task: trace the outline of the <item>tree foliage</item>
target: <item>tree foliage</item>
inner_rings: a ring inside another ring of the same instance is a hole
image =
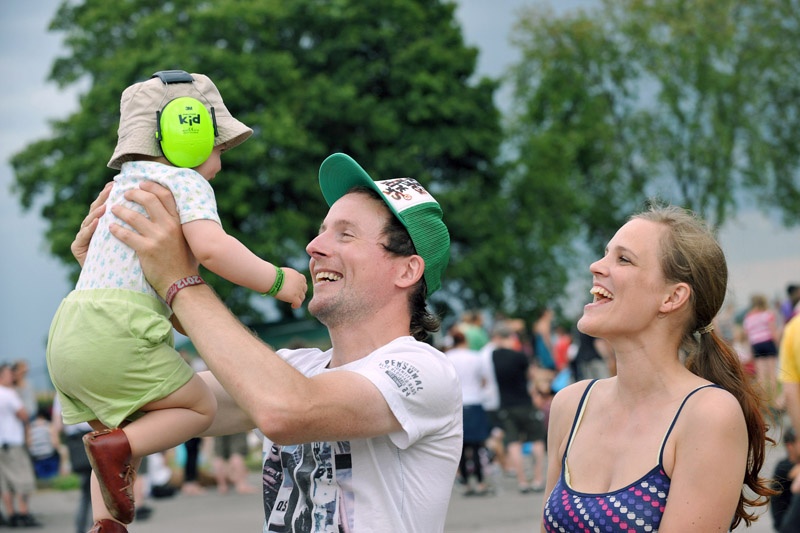
[[[613,43],[613,36],[600,31],[594,19],[582,13],[558,18],[547,9],[537,8],[522,14],[511,41],[521,50],[522,58],[509,74],[514,96],[508,127],[511,167],[507,182],[509,207],[520,214],[536,213],[537,224],[519,227],[518,239],[537,247],[529,256],[540,265],[536,278],[528,283],[544,283],[562,291],[548,294],[553,298],[561,295],[567,279],[578,270],[585,277],[585,264],[578,242],[604,243],[621,222],[633,199],[641,194],[645,173],[635,158],[628,158],[637,150],[633,128],[634,116],[628,102],[632,89],[628,87],[632,72]],[[547,287],[538,287],[538,291],[547,291]]]
[[[49,224],[46,236],[54,254],[73,265],[68,247],[91,199],[115,173],[105,167],[116,143],[120,94],[125,87],[165,68],[207,73],[216,83],[232,114],[256,130],[252,138],[223,158],[223,170],[214,182],[221,217],[226,230],[263,258],[302,269],[308,268],[304,246],[315,233],[327,209],[316,184],[319,165],[328,154],[341,151],[351,155],[377,179],[409,175],[428,185],[442,205],[453,236],[454,252],[441,301],[464,285],[483,295],[480,274],[457,265],[475,261],[480,226],[488,217],[480,202],[498,188],[499,174],[494,165],[501,138],[499,115],[492,101],[497,82],[474,78],[477,50],[466,46],[454,17],[454,4],[439,0],[223,0],[210,2],[138,0],[63,2],[50,27],[65,34],[66,55],[55,60],[50,78],[61,86],[89,82],[75,114],[53,123],[51,137],[31,144],[12,159],[22,206],[30,207],[37,196],[44,200],[43,215]],[[250,305],[251,292],[210,277],[217,290],[245,321],[259,315]],[[463,213],[464,203],[475,208]]]
[[[567,208],[573,219],[564,222],[562,238],[583,240],[599,250],[620,223],[651,196],[691,208],[718,226],[744,205],[780,210],[786,224],[800,224],[800,182],[798,175],[800,136],[800,79],[797,60],[800,26],[800,4],[795,0],[603,0],[599,9],[573,12],[558,16],[543,8],[528,9],[521,16],[513,38],[523,57],[509,72],[514,89],[514,104],[509,131],[513,170],[511,184],[521,208],[525,206],[521,192],[549,185],[562,200],[552,212]]]
[[[87,86],[76,113],[52,123],[52,136],[30,145],[14,157],[15,188],[25,208],[40,198],[52,252],[70,265],[69,245],[89,202],[114,173],[105,167],[116,141],[119,95],[126,86],[164,68],[207,73],[217,84],[231,112],[255,130],[255,136],[223,158],[224,169],[214,184],[225,229],[269,261],[305,269],[305,247],[327,210],[317,186],[318,165],[330,153],[341,151],[354,156],[376,179],[411,175],[427,185],[442,204],[453,242],[444,288],[433,300],[443,308],[454,303],[497,310],[529,319],[564,295],[575,272],[585,279],[587,246],[595,256],[626,217],[654,196],[694,209],[719,226],[741,206],[753,204],[782,213],[785,224],[800,224],[800,75],[800,0],[602,0],[598,9],[559,14],[535,5],[521,12],[511,40],[522,56],[507,74],[514,93],[504,132],[493,99],[499,81],[475,77],[477,50],[464,44],[451,0],[220,0],[214,1],[88,0],[64,2],[50,26],[65,35],[66,54],[55,61],[50,78],[61,86]],[[251,292],[210,276],[217,290],[245,321],[257,319]]]

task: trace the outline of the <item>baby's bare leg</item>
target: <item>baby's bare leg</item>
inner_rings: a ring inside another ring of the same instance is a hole
[[[208,387],[200,377],[195,375],[185,385],[165,398],[150,403],[143,407],[144,415],[123,428],[129,440],[133,457],[139,458],[174,447],[201,433],[211,425],[216,411],[216,400]]]

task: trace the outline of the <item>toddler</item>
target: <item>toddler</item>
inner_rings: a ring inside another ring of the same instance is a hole
[[[177,446],[210,426],[217,407],[211,391],[174,348],[170,304],[176,292],[187,286],[204,283],[198,275],[175,281],[163,300],[146,281],[135,253],[109,233],[109,223],[124,224],[107,208],[94,233],[82,272],[74,290],[62,302],[51,324],[46,355],[50,376],[60,398],[65,425],[88,421],[96,431],[83,438],[93,470],[92,494],[95,525],[92,531],[124,531],[135,515],[132,488],[135,470],[142,457]],[[298,308],[303,302],[307,288],[305,277],[293,269],[277,267],[255,255],[236,239],[224,233],[210,182],[221,169],[221,154],[245,141],[253,131],[230,114],[213,82],[205,75],[162,70],[146,81],[132,85],[122,93],[117,145],[108,166],[121,171],[115,178],[106,206],[120,203],[144,211],[124,198],[124,194],[146,180],[168,186],[175,198],[184,236],[196,259],[208,269],[236,284],[267,294]]]

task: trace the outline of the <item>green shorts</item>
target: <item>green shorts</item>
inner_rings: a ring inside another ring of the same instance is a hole
[[[61,303],[51,324],[46,355],[50,377],[62,403],[62,414],[65,425],[98,419],[107,427],[116,428],[124,421],[138,418],[137,413],[144,405],[167,396],[187,383],[193,377],[194,371],[175,349],[168,308],[159,300],[149,295],[132,291],[111,289],[72,291]]]

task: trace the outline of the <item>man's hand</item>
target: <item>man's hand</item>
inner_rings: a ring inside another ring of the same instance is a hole
[[[141,205],[147,211],[147,216],[121,206],[113,206],[112,211],[115,215],[132,227],[135,232],[116,224],[110,224],[110,231],[118,239],[135,250],[147,280],[163,298],[170,286],[175,280],[198,274],[198,265],[183,235],[175,202],[170,190],[152,182],[143,182],[138,189],[134,189],[125,193],[125,198]]]
[[[105,186],[96,199],[90,205],[89,212],[82,222],[80,228],[73,241],[70,247],[73,255],[82,268],[83,267],[89,247],[92,236],[96,230],[99,219],[105,212],[105,203],[110,194],[112,186],[112,182],[108,182]]]

